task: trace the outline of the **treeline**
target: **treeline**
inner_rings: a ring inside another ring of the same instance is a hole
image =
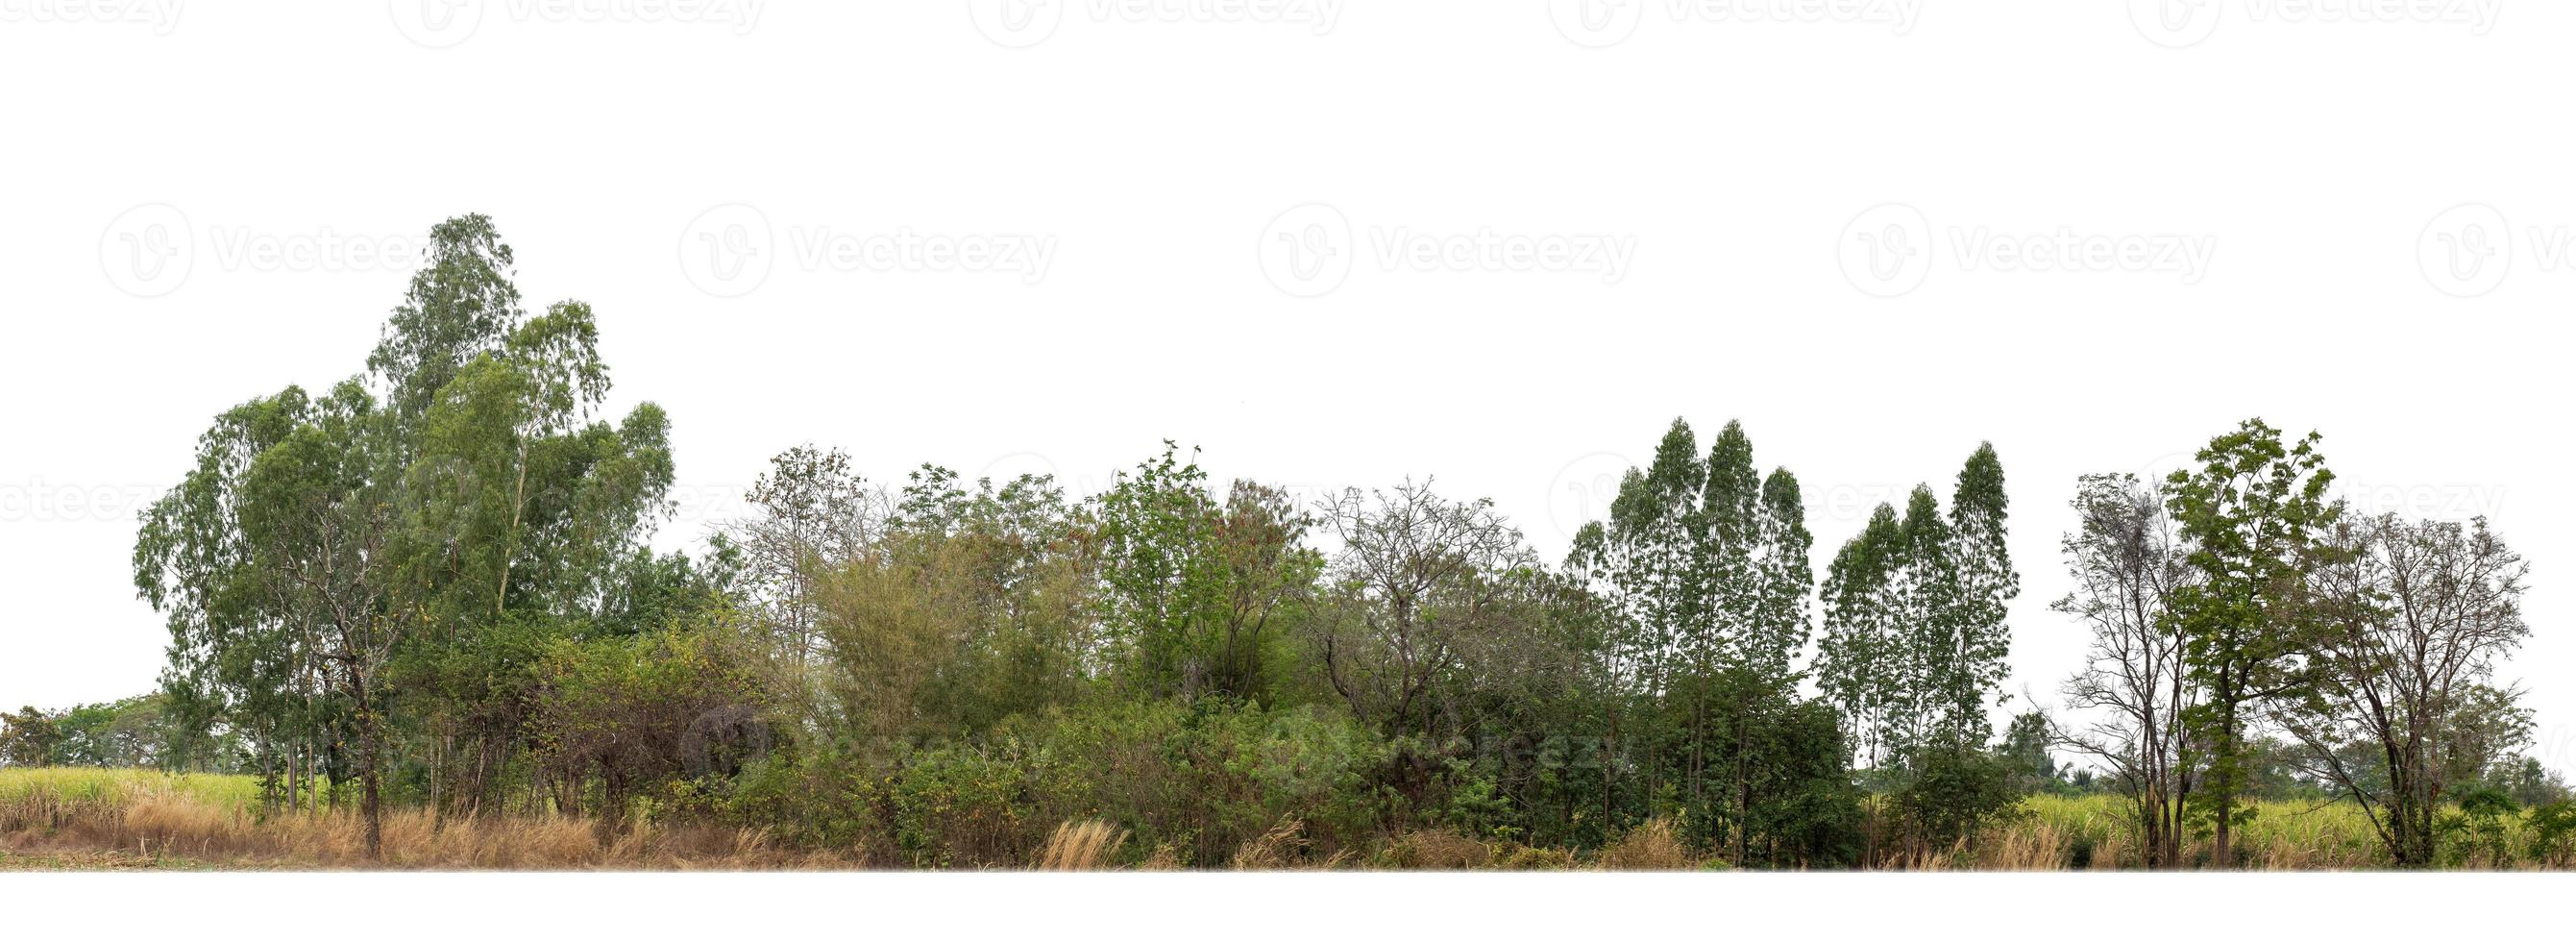
[[[779,455],[748,495],[752,510],[690,556],[648,550],[674,477],[667,416],[649,403],[612,422],[599,413],[609,387],[589,307],[568,300],[531,315],[512,284],[514,257],[486,218],[444,222],[363,372],[319,396],[294,387],[228,410],[199,441],[195,467],[143,517],[133,572],[173,636],[157,708],[172,730],[151,761],[252,771],[272,812],[352,803],[372,825],[389,802],[456,816],[580,813],[615,831],[641,815],[758,825],[785,840],[924,867],[1025,862],[1061,822],[1101,818],[1135,835],[1131,851],[1182,865],[1224,866],[1250,841],[1267,856],[1323,861],[1427,830],[1555,852],[1601,848],[1646,825],[1738,867],[1832,867],[1900,860],[1974,841],[2033,791],[2108,790],[2128,797],[2153,864],[2184,867],[2190,838],[2214,833],[2218,866],[2253,797],[2303,787],[2364,806],[2399,864],[2425,865],[2464,793],[2559,801],[2560,785],[2524,757],[2531,721],[2493,669],[2528,633],[2518,614],[2525,567],[2483,524],[2366,519],[2330,499],[2314,436],[2292,442],[2258,421],[2216,439],[2172,479],[2085,478],[2064,555],[2079,589],[2055,605],[2096,641],[2061,717],[2025,711],[1998,733],[2017,575],[2001,458],[1978,446],[1948,485],[1884,507],[1818,571],[1797,477],[1756,463],[1750,437],[1732,422],[1706,443],[1678,419],[1560,564],[1541,559],[1491,505],[1410,481],[1306,504],[1257,481],[1216,482],[1172,442],[1094,495],[1070,495],[1046,476],[970,481],[928,465],[889,486],[863,480],[844,451],[802,445]]]
[[[184,771],[230,772],[239,770],[225,762],[225,754],[237,751],[237,744],[216,741],[219,733],[172,722],[166,711],[167,697],[157,693],[108,702],[44,711],[25,705],[15,714],[0,714],[0,765],[29,767],[52,766],[86,766],[110,768],[161,768]],[[189,754],[183,761],[173,749]]]

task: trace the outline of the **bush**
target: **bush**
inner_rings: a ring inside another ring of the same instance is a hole
[[[1981,828],[2013,819],[2019,814],[2022,796],[2015,783],[2015,765],[1997,755],[1977,749],[1933,747],[1919,750],[1909,757],[1904,783],[1892,797],[1907,840],[1919,851],[1940,852],[1966,841],[1972,843]]]

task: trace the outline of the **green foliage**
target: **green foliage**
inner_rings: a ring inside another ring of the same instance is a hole
[[[775,734],[765,685],[733,640],[716,630],[671,630],[585,642],[562,636],[545,643],[537,659],[529,725],[537,755],[557,783],[597,782],[597,794],[586,802],[569,789],[556,797],[568,811],[586,804],[612,826],[622,823],[634,798],[668,793],[680,781],[725,782],[767,749]]]
[[[593,418],[609,387],[589,306],[569,300],[526,318],[510,280],[514,255],[483,216],[443,222],[362,376],[343,381],[317,399],[296,386],[225,412],[199,443],[196,463],[183,482],[145,512],[133,559],[137,590],[167,616],[173,642],[165,686],[184,723],[239,729],[292,798],[300,778],[307,780],[352,743],[374,847],[383,774],[397,733],[413,730],[430,744],[431,795],[442,805],[478,806],[496,793],[495,761],[522,742],[509,691],[527,664],[505,658],[529,647],[486,635],[538,620],[578,620],[591,613],[656,520],[673,477],[667,416],[648,402],[614,425]],[[462,745],[480,753],[479,762],[449,761]],[[446,769],[475,770],[451,788]]]
[[[1145,696],[1211,696],[1249,701],[1269,694],[1286,611],[1309,592],[1324,563],[1320,554],[1300,544],[1312,520],[1280,489],[1238,480],[1221,501],[1208,487],[1206,474],[1194,462],[1184,463],[1169,441],[1163,455],[1122,474],[1094,506],[1101,557],[1103,628],[1119,653],[1117,671],[1132,689]]]
[[[1931,745],[1908,756],[1906,783],[1891,795],[1893,805],[1902,824],[1907,841],[1917,848],[1938,852],[1976,837],[1981,829],[2012,820],[2019,812],[2023,794],[2014,763],[2007,757],[1981,749]]]
[[[2321,437],[2313,433],[2293,443],[2259,419],[2248,419],[2236,431],[2216,437],[2196,454],[2200,468],[2176,470],[2169,478],[2169,507],[2191,549],[2188,559],[2201,578],[2176,588],[2171,606],[2183,629],[2186,672],[2207,696],[2185,712],[2182,720],[2212,747],[2205,787],[2217,825],[2220,863],[2227,864],[2235,798],[2247,786],[2246,741],[2249,704],[2294,693],[2312,682],[2304,655],[2317,632],[2313,611],[2300,604],[2305,568],[2317,559],[2340,508],[2326,498],[2333,477],[2316,446]]]
[[[0,765],[28,768],[52,765],[63,736],[54,718],[30,706],[24,706],[16,714],[0,716]]]
[[[1763,472],[1739,423],[1702,442],[1677,418],[1560,568],[1543,565],[1490,500],[1445,498],[1414,482],[1301,507],[1284,489],[1240,479],[1221,489],[1171,442],[1097,494],[1069,496],[1048,476],[974,481],[925,465],[894,492],[867,484],[847,453],[801,445],[777,456],[749,494],[753,511],[694,556],[649,548],[676,476],[669,415],[648,402],[612,418],[595,314],[578,300],[523,310],[512,251],[485,217],[443,222],[361,374],[313,392],[294,385],[216,415],[179,482],[143,514],[132,559],[136,590],[166,617],[172,645],[159,693],[122,702],[4,717],[0,762],[244,769],[263,810],[317,808],[359,782],[371,848],[384,802],[426,804],[434,819],[508,811],[587,813],[612,832],[641,814],[741,824],[787,843],[922,868],[1024,864],[1068,821],[1099,821],[1128,835],[1117,862],[1211,866],[1393,859],[1554,868],[1599,851],[1646,866],[1837,867],[1943,853],[2097,781],[2162,803],[2154,859],[2180,860],[2182,794],[2209,798],[2222,860],[2260,797],[2364,797],[2416,786],[2430,809],[2451,794],[2442,852],[2484,866],[2566,854],[2576,826],[2560,781],[2519,757],[2531,718],[2479,661],[2433,710],[2399,710],[2433,747],[2408,751],[2321,720],[2271,722],[2398,675],[2382,658],[2323,629],[2380,624],[2394,593],[2353,567],[2379,562],[2340,520],[2314,434],[2294,444],[2257,420],[2215,440],[2159,494],[2096,476],[2077,506],[2120,515],[2068,544],[2079,565],[2173,596],[2114,611],[2113,593],[2060,607],[2165,654],[2138,690],[2091,689],[2095,705],[2158,701],[2157,744],[2062,739],[2039,713],[2017,716],[1990,749],[2017,594],[2003,465],[1990,444],[1969,455],[1944,506],[1930,485],[1877,509],[1817,580],[1799,479],[1783,467]],[[2415,528],[2374,553],[2480,546],[2499,566],[2519,563],[2480,526]],[[2104,779],[2058,765],[2056,746],[2116,757]],[[2487,624],[2497,652],[2523,637],[2509,603]],[[2081,861],[2119,848],[2088,823],[2070,853]],[[2169,506],[2177,538],[2144,547]],[[2435,581],[2519,589],[2512,578]]]

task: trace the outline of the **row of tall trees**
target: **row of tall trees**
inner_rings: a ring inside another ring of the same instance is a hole
[[[2427,860],[2432,822],[2467,766],[2487,766],[2528,724],[2492,667],[2521,640],[2522,563],[2483,527],[2354,518],[2332,501],[2315,438],[2291,442],[2258,422],[2221,437],[2172,479],[2084,478],[2064,550],[2078,590],[2056,605],[2094,633],[2091,663],[2065,689],[2072,713],[2021,718],[1994,743],[2017,593],[2003,465],[1991,445],[1972,452],[1943,500],[1928,485],[1875,512],[1817,576],[1800,480],[1784,467],[1763,471],[1740,424],[1705,441],[1678,419],[1560,565],[1542,560],[1491,503],[1440,494],[1429,479],[1303,501],[1258,481],[1217,482],[1173,442],[1093,495],[1069,495],[1048,476],[972,481],[927,465],[894,486],[864,480],[849,453],[807,445],[781,452],[748,493],[751,508],[694,557],[648,550],[674,476],[668,417],[648,402],[612,422],[592,311],[574,300],[524,311],[508,246],[482,216],[444,222],[363,372],[318,395],[293,386],[220,414],[180,483],[144,514],[133,560],[136,587],[169,621],[163,764],[223,762],[259,773],[273,811],[355,800],[374,847],[387,802],[418,803],[440,815],[584,812],[614,831],[638,813],[720,815],[817,842],[872,841],[919,862],[1006,859],[1033,819],[1125,807],[1126,825],[1209,855],[1289,814],[1333,825],[1311,843],[1440,826],[1548,846],[1594,846],[1653,819],[1740,865],[1828,865],[1950,847],[2059,776],[2049,745],[2081,753],[2130,796],[2154,861],[2173,866],[2194,829],[2211,828],[2222,863],[2273,736],[2305,744],[2318,777],[2372,809],[2402,863]]]

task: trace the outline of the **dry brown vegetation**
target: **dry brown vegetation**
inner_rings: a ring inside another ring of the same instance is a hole
[[[1059,826],[1041,850],[1035,869],[1053,871],[1110,870],[1112,857],[1128,838],[1128,832],[1109,823],[1095,820],[1063,823]]]
[[[1602,851],[1599,862],[1602,869],[1647,871],[1691,869],[1692,859],[1675,834],[1670,822],[1663,819],[1654,819],[1630,830],[1625,836]]]
[[[383,862],[368,861],[359,819],[347,811],[258,816],[225,779],[95,770],[44,770],[47,774],[15,773],[0,786],[0,869],[317,869],[350,868],[547,870],[848,869],[902,865],[853,851],[817,852],[783,846],[759,830],[638,819],[614,834],[589,817],[493,816],[436,821],[426,810],[406,810],[387,816]],[[1669,820],[1646,821],[1592,854],[1429,829],[1398,835],[1364,848],[1323,850],[1306,836],[1306,822],[1291,815],[1238,845],[1228,861],[1233,869],[1565,870],[1668,871],[1724,868],[1725,857],[1694,853]],[[1888,853],[1875,867],[1902,870],[2136,870],[2144,856],[2110,803],[2098,799],[2041,797],[2026,802],[2027,814],[1952,848]],[[2243,833],[2240,867],[2264,870],[2386,869],[2389,860],[2349,809],[2269,802]],[[1023,866],[1053,871],[1184,869],[1175,846],[1131,847],[1132,833],[1108,820],[1080,819],[1061,823]],[[2551,856],[2459,861],[2455,867],[2567,868],[2573,848]],[[2184,845],[2186,861],[2205,861],[2212,850],[2206,837]]]
[[[851,868],[867,862],[847,855],[809,853],[778,848],[758,831],[713,826],[640,823],[608,836],[594,820],[574,817],[487,817],[438,820],[422,809],[389,813],[384,821],[382,861],[367,859],[361,819],[348,811],[258,816],[246,808],[177,787],[138,781],[88,794],[70,795],[43,788],[0,796],[0,852],[16,857],[183,863],[188,866],[238,868],[314,868],[381,867],[409,869],[650,870]]]

